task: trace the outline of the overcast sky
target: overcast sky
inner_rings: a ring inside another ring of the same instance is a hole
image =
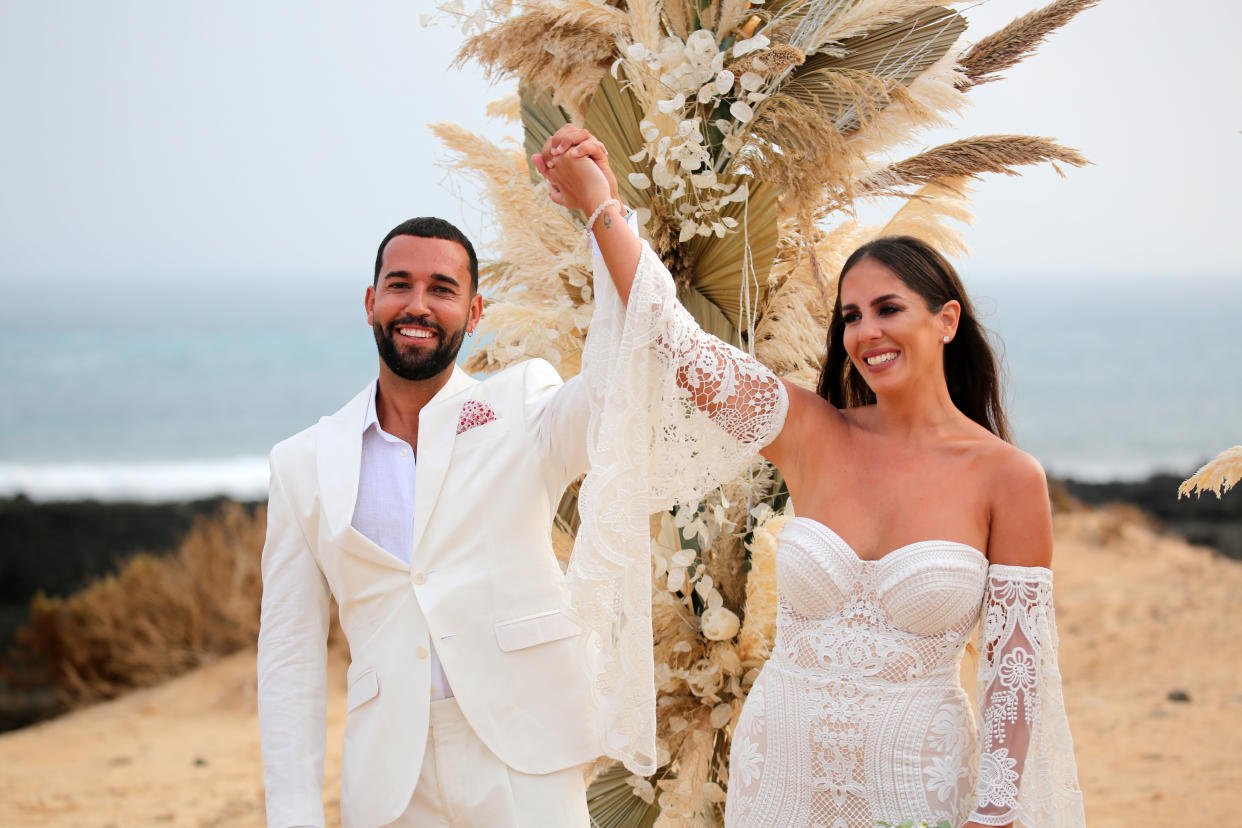
[[[445,178],[444,153],[426,126],[429,121],[451,120],[498,138],[517,129],[486,120],[483,107],[509,87],[489,87],[475,68],[448,68],[461,36],[450,27],[421,28],[427,2],[299,2],[124,0],[0,1],[0,284],[67,277],[100,282],[174,279],[235,281],[366,278],[377,241],[392,225],[414,214],[439,214],[461,223],[481,242],[491,234],[471,187]],[[1064,29],[1004,81],[974,90],[972,113],[951,131],[924,138],[924,147],[972,134],[1015,132],[1051,136],[1080,149],[1096,163],[1062,178],[1044,168],[1017,179],[993,176],[976,190],[977,221],[968,238],[976,254],[963,270],[1031,278],[1214,278],[1242,276],[1242,240],[1237,203],[1242,186],[1242,63],[1236,41],[1242,17],[1238,4],[1200,1],[1105,0]],[[1026,0],[995,0],[964,8],[977,38],[1040,4]]]

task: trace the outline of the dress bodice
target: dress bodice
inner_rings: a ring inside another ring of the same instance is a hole
[[[861,559],[839,535],[825,525],[806,517],[792,518],[781,535],[777,567],[780,602],[778,634],[774,655],[783,668],[802,673],[809,678],[839,678],[898,683],[944,675],[957,670],[957,657],[980,613],[986,584],[988,561],[980,551],[960,542],[932,540],[905,545],[873,561]]]

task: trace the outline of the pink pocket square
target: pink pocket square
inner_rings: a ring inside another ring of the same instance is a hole
[[[485,400],[469,400],[463,405],[455,433],[460,434],[468,430],[496,420],[497,416],[492,408]]]

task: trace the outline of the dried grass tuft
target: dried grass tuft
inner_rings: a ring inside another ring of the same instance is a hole
[[[555,102],[566,109],[574,120],[581,123],[591,96],[616,56],[616,40],[628,32],[626,14],[617,9],[580,0],[570,0],[563,9],[533,8],[466,40],[457,56],[455,66],[475,59],[494,76],[518,77],[524,83],[552,91]]]
[[[948,178],[924,186],[910,196],[908,201],[879,232],[876,236],[908,235],[925,241],[944,254],[951,257],[966,257],[970,252],[959,229],[947,223],[951,221],[968,226],[974,218],[968,206],[971,189],[966,178]]]
[[[767,77],[780,77],[787,69],[802,65],[806,59],[805,55],[797,48],[785,43],[778,43],[765,50],[749,53],[731,62],[727,67],[739,76],[747,72],[752,72]]]
[[[857,184],[857,192],[861,195],[897,194],[900,187],[943,182],[948,180],[978,178],[984,173],[1020,174],[1016,167],[1048,162],[1061,174],[1057,162],[1079,167],[1091,163],[1075,149],[1065,147],[1048,138],[1019,135],[993,135],[975,137],[942,145],[878,171]]]
[[[1000,30],[980,40],[963,55],[959,62],[965,76],[958,87],[964,89],[1001,79],[1000,73],[1010,68],[1032,54],[1048,35],[1065,25],[1080,12],[1097,4],[1100,0],[1056,0],[1050,5],[1018,18]]]
[[[513,123],[519,123],[521,119],[521,100],[519,94],[515,91],[510,94],[504,96],[489,103],[486,108],[486,113],[489,117],[501,119]]]
[[[1242,446],[1235,446],[1224,451],[1206,464],[1178,487],[1178,498],[1195,493],[1212,492],[1219,498],[1242,479]]]
[[[258,634],[261,587],[260,556],[265,534],[266,509],[251,512],[237,503],[226,503],[216,515],[199,519],[175,553],[162,557],[139,555],[130,559],[117,575],[99,580],[67,599],[37,596],[31,604],[29,626],[19,632],[18,643],[5,672],[56,690],[72,705],[112,698],[130,689],[154,685],[224,655],[254,644]]]

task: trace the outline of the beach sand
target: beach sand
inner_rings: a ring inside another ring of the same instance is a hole
[[[1056,591],[1064,683],[1089,823],[1094,828],[1231,823],[1242,808],[1242,726],[1242,564],[1155,532],[1131,509],[1067,512],[1056,517]],[[254,679],[254,652],[247,650],[160,686],[0,737],[0,826],[260,826],[264,824]],[[338,824],[340,744],[344,718],[344,657],[337,652],[331,664],[325,798],[329,825]],[[1190,701],[1169,700],[1179,691]]]

